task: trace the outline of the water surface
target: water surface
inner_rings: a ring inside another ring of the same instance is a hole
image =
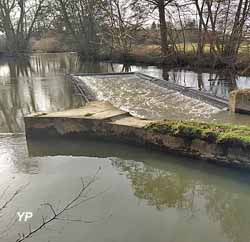
[[[4,198],[6,199],[22,185],[29,184],[4,211],[4,215],[0,221],[1,231],[15,219],[16,211],[32,211],[35,217],[29,221],[33,228],[41,224],[42,216],[51,216],[51,212],[40,205],[49,202],[58,210],[77,194],[81,187],[81,176],[88,180],[101,167],[98,179],[88,191],[87,196],[96,196],[95,198],[76,207],[65,213],[62,218],[74,220],[82,220],[86,222],[56,221],[41,232],[37,233],[30,241],[105,241],[130,241],[161,242],[165,241],[182,242],[211,242],[215,241],[228,242],[242,242],[249,241],[250,212],[248,208],[250,200],[250,177],[249,173],[222,168],[192,160],[145,150],[140,148],[116,144],[109,144],[93,140],[83,141],[70,141],[48,140],[33,142],[29,149],[29,156],[26,149],[25,139],[22,135],[8,136],[1,136],[0,150],[5,151],[0,154],[0,186],[2,190],[9,186]],[[8,234],[2,234],[3,241],[15,241],[17,233],[28,232],[28,223],[15,223],[9,229]]]

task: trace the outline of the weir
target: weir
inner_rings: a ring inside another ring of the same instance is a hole
[[[84,108],[75,109],[52,113],[36,113],[25,117],[25,126],[28,145],[33,139],[44,137],[47,139],[51,137],[87,139],[92,136],[98,140],[109,140],[123,142],[130,144],[137,145],[160,150],[167,152],[172,152],[181,155],[188,156],[204,160],[216,162],[220,164],[248,168],[250,168],[250,128],[247,127],[223,126],[201,123],[177,121],[163,121],[147,120],[134,117],[127,112],[119,110],[108,102],[93,101],[88,103]]]
[[[141,118],[161,120],[165,119],[178,120],[187,120],[202,121],[206,122],[224,120],[232,119],[233,117],[227,115],[228,104],[228,100],[216,97],[208,93],[185,87],[163,80],[152,77],[144,74],[132,72],[133,73],[115,73],[93,74],[81,74],[81,73],[69,75],[74,87],[78,95],[82,96],[87,101],[108,101],[117,108],[130,113],[134,116]]]
[[[224,98],[218,97],[206,92],[197,90],[191,87],[185,87],[168,81],[150,76],[142,73],[136,72],[131,72],[127,73],[93,73],[95,74],[89,73],[77,73],[69,75],[76,88],[81,95],[87,100],[92,101],[96,100],[97,95],[91,89],[87,83],[93,81],[93,79],[100,83],[104,81],[109,82],[115,82],[119,83],[120,81],[125,82],[131,82],[138,83],[147,82],[158,86],[165,89],[166,93],[169,97],[169,98],[173,97],[177,94],[181,94],[188,97],[201,101],[218,108],[223,109],[228,108],[228,100]]]

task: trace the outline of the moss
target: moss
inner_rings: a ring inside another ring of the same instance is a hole
[[[162,134],[166,134],[192,139],[200,139],[212,142],[228,144],[239,144],[250,145],[250,127],[246,126],[228,125],[221,125],[205,123],[201,123],[188,121],[172,121],[168,120],[170,121],[165,121],[152,123],[146,126],[145,129],[153,131]]]
[[[83,116],[88,117],[95,115],[92,113],[87,113]]]

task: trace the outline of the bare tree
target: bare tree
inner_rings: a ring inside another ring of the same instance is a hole
[[[45,10],[47,7],[47,0],[0,0],[0,16],[1,30],[5,33],[7,41],[7,45],[8,51],[13,53],[24,52],[28,51],[29,43],[36,24],[39,19],[43,15]]]
[[[111,54],[113,49],[118,50],[122,54],[124,58],[130,53],[132,46],[135,41],[137,33],[141,30],[145,22],[147,17],[146,10],[143,6],[133,4],[133,1],[129,0],[108,0],[102,2],[102,8],[105,14],[106,18],[105,26],[106,40],[104,36],[104,40],[111,48]]]
[[[161,43],[161,48],[162,56],[165,57],[169,55],[170,54],[170,50],[169,46],[170,42],[168,36],[168,27],[166,19],[166,7],[170,5],[170,4],[174,2],[174,0],[143,0],[141,1],[135,0],[136,3],[143,4],[148,4],[148,5],[152,10],[153,11],[157,10],[158,11],[160,27]]]
[[[250,0],[232,0],[214,1],[204,0],[200,1],[198,0],[193,0],[198,13],[200,22],[199,29],[200,39],[204,32],[208,40],[212,54],[218,58],[226,64],[231,65],[235,63],[235,59],[238,53],[244,31],[246,27],[246,23],[249,17],[250,11]],[[201,52],[201,42],[199,50]]]
[[[103,15],[102,10],[100,7],[101,1],[97,0],[56,0],[55,2],[58,13],[62,15],[65,25],[66,30],[72,37],[76,47],[79,53],[86,58],[90,58],[91,57],[95,58],[98,54],[100,47],[100,39],[98,36],[99,31],[103,22]]]

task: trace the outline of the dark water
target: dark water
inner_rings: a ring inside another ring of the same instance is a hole
[[[115,70],[122,71],[123,66],[104,63],[81,65],[74,54],[32,56],[31,62],[2,61],[0,68],[0,107],[1,111],[0,160],[0,208],[22,185],[27,185],[17,197],[4,209],[0,211],[0,242],[16,241],[19,233],[28,233],[30,224],[33,229],[41,224],[43,216],[51,217],[51,211],[40,204],[49,202],[58,210],[79,192],[81,185],[81,176],[88,180],[101,167],[97,181],[91,186],[86,195],[94,198],[66,212],[60,220],[55,221],[43,230],[35,234],[29,241],[40,242],[48,241],[59,242],[79,241],[149,242],[250,242],[250,173],[215,166],[198,161],[150,151],[135,147],[93,140],[81,141],[44,140],[35,141],[27,146],[24,134],[17,134],[23,132],[23,115],[36,111],[56,111],[84,105],[82,99],[74,95],[72,87],[63,74],[70,72],[105,72]],[[28,223],[17,222],[17,211],[31,211],[35,215]],[[156,76],[161,74],[161,70],[154,67],[132,67]]]

